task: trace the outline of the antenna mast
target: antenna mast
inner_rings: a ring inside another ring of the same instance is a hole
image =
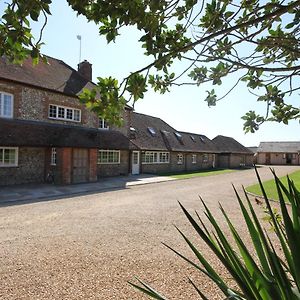
[[[81,35],[77,35],[77,39],[78,39],[80,43],[79,52],[79,64],[81,61],[81,42],[82,38]]]

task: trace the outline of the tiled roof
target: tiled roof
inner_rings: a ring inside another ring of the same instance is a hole
[[[169,150],[166,145],[161,131],[173,132],[177,131],[162,120],[158,118],[138,113],[133,112],[131,118],[131,127],[135,129],[134,135],[135,139],[130,140],[135,144],[142,150],[152,150],[165,151]],[[151,134],[148,128],[150,126],[155,132],[154,136]]]
[[[248,154],[252,154],[253,156],[253,152],[238,142],[234,139],[233,138],[220,135],[219,135],[212,140],[212,141],[216,146],[218,148],[218,152],[225,153],[231,153]]]
[[[0,78],[17,82],[62,93],[74,96],[78,95],[82,90],[84,88],[92,89],[95,85],[83,77],[74,69],[62,61],[48,56],[46,56],[49,64],[46,64],[41,61],[38,65],[34,66],[32,64],[32,60],[30,59],[25,60],[22,65],[18,65],[10,63],[4,57],[0,57]]]
[[[248,149],[254,153],[256,153],[258,148],[257,146],[250,146],[252,147],[247,147]]]
[[[132,119],[131,122],[132,126],[135,130],[135,138],[131,140],[142,150],[157,150],[164,151],[168,150],[173,151],[198,152],[215,152],[216,148],[214,145],[206,136],[202,135],[184,132],[180,132],[175,129],[159,118],[154,117],[134,112],[132,115]],[[190,137],[193,136],[194,140]],[[155,134],[152,134],[154,130]]]
[[[18,120],[0,119],[0,146],[17,146],[40,147],[77,147],[90,148],[113,149],[119,150],[136,149],[136,148],[130,141],[130,140],[121,133],[113,130],[102,130],[73,126],[69,126],[57,124],[42,122]]]
[[[296,153],[300,152],[300,141],[287,141],[285,142],[261,142],[258,148],[257,152],[267,152],[292,153]]]
[[[211,152],[215,153],[217,151],[216,147],[212,141],[204,135],[197,134],[186,132],[179,132],[182,136],[182,143],[181,145],[185,151],[196,152]],[[175,146],[178,147],[178,145]]]

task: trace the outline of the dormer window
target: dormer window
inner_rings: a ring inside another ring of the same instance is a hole
[[[13,95],[2,92],[0,92],[0,117],[7,118],[12,118],[13,116]]]
[[[149,127],[147,128],[149,132],[152,136],[155,136],[156,134],[156,132],[154,128],[153,127]]]
[[[104,120],[106,119],[100,118],[99,121],[99,129],[109,129],[108,123]]]

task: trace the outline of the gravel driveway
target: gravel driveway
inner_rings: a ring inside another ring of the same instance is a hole
[[[213,285],[201,274],[197,273],[162,245],[161,241],[165,242],[191,257],[190,252],[172,225],[175,224],[193,238],[193,233],[179,208],[177,201],[180,200],[189,210],[200,209],[199,193],[219,219],[218,200],[222,203],[235,223],[238,224],[241,232],[245,231],[232,190],[231,182],[238,186],[252,184],[256,181],[253,169],[221,175],[137,186],[122,190],[106,192],[97,194],[29,204],[4,207],[0,207],[0,299],[148,299],[128,285],[127,281],[137,276],[150,283],[170,299],[199,299],[187,281],[189,275],[209,295],[208,299],[222,299]],[[300,167],[276,167],[278,175],[283,175]],[[268,168],[260,168],[263,179],[272,178]],[[213,259],[212,263],[218,266],[218,262]],[[207,251],[208,256],[214,257]]]

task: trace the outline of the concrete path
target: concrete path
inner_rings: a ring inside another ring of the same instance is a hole
[[[124,189],[131,186],[145,184],[162,182],[174,180],[174,178],[163,176],[158,176],[146,174],[139,174],[141,175],[127,176],[123,176],[104,178],[95,183],[88,183],[68,185],[37,184],[17,185],[16,186],[0,187],[0,205],[12,204],[18,202],[31,202],[50,199],[58,199],[76,195],[88,194],[92,194],[104,191],[120,189]]]

